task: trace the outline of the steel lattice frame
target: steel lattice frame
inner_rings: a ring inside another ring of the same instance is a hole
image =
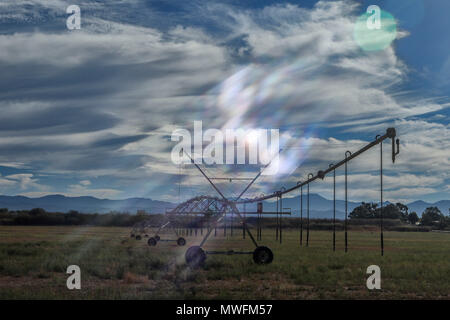
[[[345,176],[347,181],[347,168],[348,162],[380,143],[380,182],[381,204],[381,252],[383,255],[384,248],[383,244],[382,203],[382,195],[383,191],[382,182],[382,142],[387,139],[392,139],[392,161],[395,162],[396,155],[399,155],[399,139],[396,140],[396,132],[395,128],[388,128],[383,136],[377,135],[375,139],[364,147],[353,153],[346,151],[344,159],[336,164],[331,164],[324,170],[319,170],[315,175],[310,173],[307,180],[299,182],[291,188],[278,190],[268,195],[263,195],[250,199],[240,200],[244,194],[262,173],[262,169],[258,174],[247,186],[235,200],[227,199],[220,190],[197,164],[192,159],[189,155],[185,152],[192,162],[221,197],[205,196],[197,196],[182,203],[172,210],[168,211],[166,214],[168,221],[162,228],[167,225],[174,224],[177,218],[184,216],[202,215],[213,219],[213,227],[209,229],[199,245],[190,247],[186,253],[186,262],[192,266],[197,266],[204,262],[207,254],[253,253],[254,260],[258,263],[269,263],[273,260],[273,255],[270,249],[266,247],[259,246],[257,242],[248,228],[237,206],[252,203],[261,203],[265,200],[276,198],[278,207],[278,201],[282,201],[283,195],[298,189],[302,190],[303,186],[307,186],[307,247],[309,240],[309,184],[320,178],[322,181],[328,173],[333,175],[334,201],[335,203],[335,170],[344,165],[345,167]],[[211,232],[226,215],[228,213],[235,214],[241,221],[244,231],[249,237],[256,248],[254,252],[240,252],[228,251],[224,252],[210,251],[203,251],[202,247],[210,236]],[[301,219],[300,242],[302,246],[303,215]],[[335,250],[335,226],[333,232],[333,250]],[[301,192],[301,213],[303,209],[303,192]],[[277,208],[277,223],[281,218],[280,213]],[[333,214],[333,223],[335,223],[335,205],[334,203]],[[281,226],[277,225],[277,233],[280,226],[280,233],[279,239],[281,243]],[[261,240],[260,233],[260,227],[258,227],[258,240]],[[347,196],[346,197],[346,221],[347,219]],[[347,252],[347,239],[345,246],[345,252]],[[347,195],[347,182],[345,187]],[[345,227],[345,232],[347,235],[347,227]],[[260,217],[260,211],[257,216]]]

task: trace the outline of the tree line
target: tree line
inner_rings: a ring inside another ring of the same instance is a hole
[[[450,228],[450,217],[443,214],[438,207],[429,207],[424,210],[420,218],[416,212],[409,212],[409,208],[405,205],[401,203],[397,203],[395,204],[389,204],[382,207],[383,218],[390,219],[398,219],[405,223],[414,224],[412,225],[419,224],[425,226],[430,226],[441,229]],[[368,203],[362,202],[362,204],[354,209],[349,215],[349,219],[379,219],[381,216],[381,208],[375,203]]]
[[[72,210],[67,213],[53,212],[48,212],[41,208],[35,208],[30,210],[10,211],[6,208],[0,208],[0,225],[60,225],[75,226],[80,225],[103,226],[132,227],[139,222],[151,219],[155,225],[159,225],[164,219],[164,214],[151,214],[141,213],[135,214],[115,212],[111,212],[106,214],[90,213],[82,213]],[[450,228],[450,216],[446,216],[436,207],[429,207],[425,209],[420,218],[416,212],[410,212],[408,207],[400,203],[383,205],[383,217],[387,220],[397,220],[404,224],[428,226],[434,228],[443,229]],[[357,207],[349,214],[349,219],[357,224],[366,223],[380,218],[380,209],[376,203],[363,203]],[[188,223],[198,227],[202,224],[206,225],[206,220],[202,219],[189,219]],[[294,227],[299,223],[296,219],[289,218],[283,219],[286,227],[290,226]],[[315,219],[318,225],[331,222],[326,219]],[[246,220],[248,224],[256,223],[256,217],[248,217]],[[276,218],[264,218],[265,224],[270,225]],[[235,223],[238,223],[237,218]]]
[[[44,225],[48,226],[57,225],[81,225],[104,226],[108,226],[129,227],[141,221],[148,219],[150,215],[145,214],[136,214],[113,212],[104,214],[92,213],[82,213],[72,210],[67,213],[53,212],[48,212],[41,208],[35,208],[30,210],[10,211],[6,208],[0,208],[0,224],[5,225]],[[162,215],[151,215],[155,218],[162,218]]]

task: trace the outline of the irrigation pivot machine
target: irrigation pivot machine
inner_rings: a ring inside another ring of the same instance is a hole
[[[158,242],[176,242],[180,246],[185,246],[186,242],[185,238],[181,237],[179,230],[185,230],[176,227],[181,224],[176,221],[172,215],[167,214],[166,217],[168,219],[158,226],[155,226],[155,223],[152,223],[148,220],[141,221],[135,224],[132,228],[130,235],[131,238],[135,238],[137,240],[141,240],[143,236],[148,238],[147,243],[150,246],[156,246]],[[175,239],[166,238],[164,240],[160,235],[163,230],[171,230],[176,237]],[[154,233],[154,236],[150,236],[149,233]],[[154,228],[157,231],[153,232]]]
[[[333,178],[334,203],[333,216],[333,250],[335,250],[336,202],[336,179],[335,170],[341,166],[345,166],[345,219],[344,223],[345,243],[345,252],[348,252],[347,222],[348,210],[348,195],[347,170],[349,161],[357,157],[366,151],[379,144],[380,148],[380,201],[381,205],[380,224],[380,244],[381,254],[384,255],[383,224],[383,162],[382,158],[383,152],[382,144],[387,138],[392,140],[392,158],[393,164],[399,152],[399,139],[396,139],[396,128],[387,128],[385,135],[377,135],[374,140],[362,148],[355,152],[346,151],[344,159],[335,164],[330,164],[328,168],[319,171],[315,174],[309,172],[307,180],[301,181],[289,188],[282,188],[270,194],[248,199],[242,199],[242,197],[263,172],[264,168],[252,179],[236,199],[227,198],[213,181],[215,178],[207,176],[204,170],[187,155],[195,166],[216,191],[219,196],[199,196],[186,201],[166,213],[169,222],[164,223],[159,229],[171,226],[178,238],[183,240],[181,245],[186,244],[185,239],[180,237],[175,226],[182,217],[201,217],[202,225],[206,220],[207,224],[206,232],[198,245],[189,246],[185,254],[186,263],[192,267],[202,266],[208,255],[215,254],[251,254],[255,263],[260,264],[268,264],[272,262],[274,257],[272,250],[268,247],[259,245],[258,241],[262,240],[261,217],[266,214],[277,215],[276,239],[282,242],[282,227],[281,220],[283,215],[290,214],[283,209],[282,203],[283,195],[290,193],[300,188],[301,199],[300,208],[301,215],[300,222],[300,236],[299,243],[301,247],[304,243],[303,239],[304,227],[306,228],[306,246],[309,246],[309,214],[310,210],[309,191],[309,184],[318,179],[323,180],[327,174],[332,174]],[[220,223],[224,223],[227,215],[235,215],[239,220],[243,230],[243,239],[247,235],[255,247],[253,251],[246,252],[230,250],[226,251],[208,251],[203,248],[205,244],[211,236],[212,232],[217,233],[217,228]],[[248,227],[244,215],[257,215],[258,219],[256,239]],[[264,200],[275,199],[277,204],[275,212],[263,212],[262,206]],[[237,207],[257,203],[257,212],[241,212]],[[303,186],[307,186],[306,222],[303,221]],[[187,228],[183,233],[192,235],[192,229]],[[149,241],[158,237],[158,232],[155,237],[150,238]],[[186,219],[183,224],[186,226]],[[155,243],[150,245],[155,245],[159,238]]]

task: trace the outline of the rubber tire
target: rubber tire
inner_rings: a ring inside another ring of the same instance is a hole
[[[267,247],[264,246],[260,246],[256,248],[253,253],[253,259],[256,264],[270,264],[273,260],[273,254],[271,250]]]
[[[204,265],[206,259],[206,255],[202,248],[198,246],[191,246],[186,252],[185,256],[186,264],[192,268],[196,268],[200,267]]]
[[[160,237],[161,236],[157,235],[153,238],[157,241],[160,241]]]
[[[186,240],[182,237],[181,237],[177,239],[177,242],[178,246],[184,246],[186,244]]]
[[[138,235],[134,238],[137,240],[141,240],[142,239],[141,235]]]
[[[151,237],[152,238],[149,238],[147,242],[149,246],[156,246],[157,242],[155,238]]]

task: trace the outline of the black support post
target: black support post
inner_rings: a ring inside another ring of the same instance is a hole
[[[279,235],[280,245],[282,242],[282,217],[283,211],[282,198],[282,194],[280,194],[280,209],[279,226]]]
[[[300,246],[304,245],[303,244],[303,187],[301,187],[300,190]]]
[[[348,252],[348,225],[347,221],[348,217],[348,168],[347,164],[348,162],[346,161],[345,164],[345,221],[344,225],[345,233],[345,252]],[[346,150],[345,157],[347,159],[348,155],[351,155],[351,152]]]
[[[244,203],[243,221],[242,229],[243,235],[243,239],[245,239],[245,235],[246,219],[246,204]]]
[[[276,239],[278,242],[279,234],[279,213],[278,215],[279,209],[279,197],[277,194],[276,207]]]
[[[381,254],[383,257],[384,253],[384,248],[383,227],[383,152],[382,143],[380,143],[380,238]]]
[[[333,251],[337,250],[336,249],[336,177],[335,170],[333,170]]]

